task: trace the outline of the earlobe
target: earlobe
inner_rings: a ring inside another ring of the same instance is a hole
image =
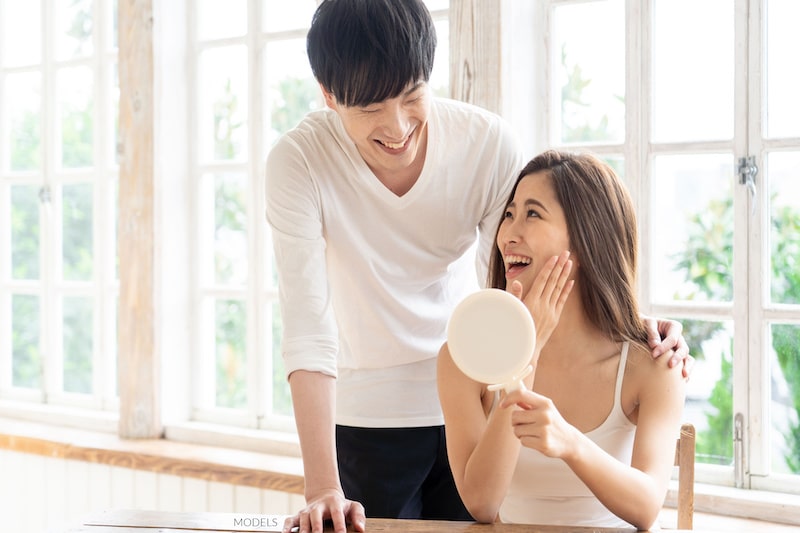
[[[320,83],[320,87],[327,107],[333,110],[336,110],[336,103],[334,95],[329,91]]]

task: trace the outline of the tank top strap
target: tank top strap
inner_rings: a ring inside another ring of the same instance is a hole
[[[614,399],[614,407],[617,408],[621,406],[621,393],[623,380],[626,367],[627,358],[629,346],[629,342],[627,341],[623,343],[621,351],[615,386]]]

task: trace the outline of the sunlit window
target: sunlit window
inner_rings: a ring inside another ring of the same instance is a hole
[[[0,398],[110,409],[116,404],[116,299],[115,244],[117,167],[113,157],[116,141],[116,76],[115,3],[97,0],[23,2],[0,0],[0,231]]]

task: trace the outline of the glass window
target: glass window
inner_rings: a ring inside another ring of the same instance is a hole
[[[556,88],[561,88],[557,106],[554,110],[559,118],[556,122],[558,143],[621,142],[625,136],[625,31],[624,2],[620,0],[608,0],[584,3],[560,5],[553,10],[553,47]],[[559,95],[558,89],[553,93]]]
[[[42,150],[41,107],[41,75],[36,71],[26,73],[14,73],[6,75],[3,90],[4,100],[2,108],[7,130],[6,143],[4,152],[8,154],[8,160],[4,167],[14,172],[38,171],[41,167]]]
[[[770,349],[770,381],[772,390],[770,396],[770,436],[771,466],[774,472],[789,474],[800,474],[800,324],[784,324],[772,323],[771,328],[772,351]],[[794,291],[798,292],[800,285],[795,285]]]
[[[667,205],[671,208],[653,219],[651,238],[646,241],[652,258],[652,282],[653,300],[660,302],[687,300],[730,302],[733,294],[733,166],[730,156],[722,154],[656,156],[653,167],[652,206]]]
[[[734,3],[724,0],[656,0],[653,31],[653,140],[660,142],[690,141],[733,138],[734,81]]]
[[[90,67],[81,66],[61,69],[58,74],[58,101],[60,112],[60,140],[61,158],[60,163],[63,168],[75,168],[88,167],[94,165],[94,116],[93,73]]]
[[[40,301],[38,297],[30,295],[19,294],[12,296],[11,316],[12,320],[11,328],[12,336],[12,367],[13,373],[12,386],[19,387],[37,389],[41,388],[43,371],[40,347]]]
[[[265,32],[272,33],[294,30],[305,30],[308,26],[317,7],[317,0],[295,0],[290,3],[283,0],[265,0],[263,3],[263,28]]]
[[[790,152],[776,152],[768,154],[767,165],[769,179],[770,233],[771,301],[775,303],[800,305],[800,150]]]
[[[40,226],[38,190],[35,186],[25,185],[11,186],[11,275],[13,279],[26,280],[34,280],[40,278]]]
[[[54,2],[55,25],[56,29],[54,47],[56,59],[60,61],[90,56],[93,52],[93,0],[73,0],[69,2]]]
[[[687,385],[684,413],[684,421],[692,423],[696,429],[696,462],[729,466],[733,463],[733,325],[733,321],[713,321],[688,318],[679,318],[684,328],[684,335],[691,348],[692,354],[696,359],[696,366]]]
[[[116,311],[118,286],[116,271],[117,88],[116,1],[88,0],[23,2],[0,0],[0,211],[2,222],[0,252],[0,337],[4,350],[0,355],[0,398],[49,404],[114,409],[116,397],[115,377],[108,372],[116,366]]]
[[[796,21],[800,20],[800,4],[794,0],[769,0],[766,4],[766,40],[767,44],[766,65],[766,82],[767,94],[766,121],[768,137],[800,137],[800,100],[797,96],[800,92],[800,72],[796,67],[796,56],[795,51],[800,50],[800,34],[797,30]]]
[[[88,394],[93,393],[93,368],[93,307],[91,299],[83,297],[65,297],[62,301],[63,325],[63,391]]]
[[[199,141],[199,149],[202,160],[230,160],[241,159],[247,157],[248,91],[247,51],[244,46],[236,45],[209,49],[202,52],[199,61]]]
[[[3,13],[0,23],[2,44],[0,48],[3,52],[2,65],[7,68],[37,64],[41,62],[42,50],[41,2],[35,1],[24,2],[12,0],[4,0],[2,5]]]
[[[265,92],[264,96],[266,113],[264,138],[265,150],[268,150],[281,134],[290,130],[310,111],[323,107],[320,89],[313,75],[306,55],[305,38],[268,41],[265,47],[264,60]]]
[[[63,186],[62,195],[62,224],[63,276],[65,280],[78,280],[87,281],[91,280],[93,271],[94,246],[93,231],[93,191],[90,184],[71,184]]]
[[[215,373],[216,377],[215,390],[215,406],[219,407],[243,409],[247,407],[248,398],[247,375],[247,352],[246,345],[247,333],[246,329],[247,319],[245,303],[239,300],[229,300],[220,299],[215,302],[215,360],[216,364]]]
[[[235,37],[240,37],[246,34],[247,28],[247,0],[198,0],[196,3],[198,20],[197,29],[198,40],[210,40]]]

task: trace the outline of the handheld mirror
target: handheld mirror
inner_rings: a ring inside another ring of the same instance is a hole
[[[499,289],[483,289],[469,295],[456,306],[450,318],[447,328],[447,340],[450,353],[455,363],[461,371],[473,380],[490,385],[489,390],[504,388],[508,393],[522,387],[522,379],[532,371],[530,362],[535,346],[535,326],[529,311],[521,301],[511,294]]]

